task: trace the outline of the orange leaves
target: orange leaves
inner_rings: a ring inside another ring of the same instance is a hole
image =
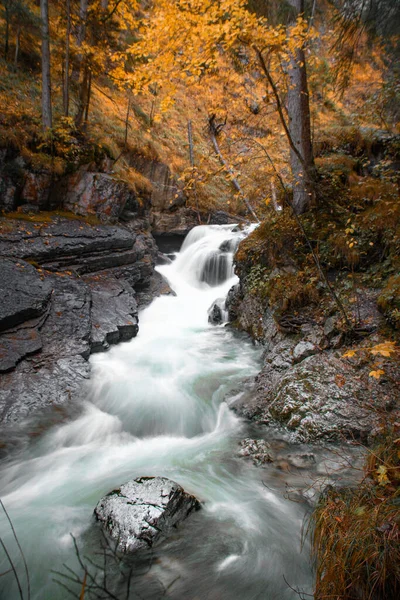
[[[376,345],[369,349],[372,355],[380,355],[385,357],[389,357],[394,353],[398,352],[399,350],[397,347],[395,342],[389,341],[384,341],[386,342],[382,343]]]
[[[391,358],[393,354],[399,354],[399,349],[395,342],[391,341],[385,341],[371,347],[363,348],[357,348],[348,350],[341,356],[344,358],[352,358],[361,355],[369,354],[373,357],[378,357]],[[379,363],[374,365],[374,369],[369,372],[369,376],[377,380],[379,380],[381,376],[385,374],[385,372],[380,362],[376,361]]]

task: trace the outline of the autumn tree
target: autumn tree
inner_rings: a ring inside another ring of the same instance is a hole
[[[141,40],[128,50],[136,62],[142,62],[143,68],[137,66],[134,72],[128,75],[136,92],[143,93],[155,85],[163,92],[165,104],[174,96],[174,82],[178,77],[188,85],[205,78],[218,68],[218,57],[223,53],[228,56],[243,47],[254,53],[248,65],[249,70],[257,67],[265,77],[267,90],[272,90],[281,122],[289,144],[293,183],[293,209],[299,214],[307,210],[313,197],[314,183],[314,167],[311,140],[309,103],[305,57],[305,46],[312,33],[303,13],[303,2],[293,1],[291,17],[287,25],[279,24],[273,25],[264,17],[249,11],[245,1],[221,0],[214,2],[199,0],[166,2],[161,0],[154,7],[151,18],[144,21],[141,31]],[[282,68],[289,76],[285,85],[277,83],[281,78]],[[281,91],[282,87],[287,89],[287,106]]]

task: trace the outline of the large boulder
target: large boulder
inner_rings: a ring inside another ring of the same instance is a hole
[[[94,172],[85,172],[79,171],[68,178],[66,195],[63,200],[63,205],[65,209],[70,210],[76,214],[84,216],[94,214],[100,219],[105,222],[116,221],[124,210],[126,204],[130,202],[135,193],[127,183],[115,177],[104,173]]]
[[[185,492],[181,486],[175,482],[163,477],[141,477],[126,483],[100,500],[94,511],[96,517],[101,523],[104,530],[116,542],[118,552],[130,553],[151,548],[161,540],[167,536],[169,532],[187,517],[192,511],[200,509],[200,503],[195,497]]]

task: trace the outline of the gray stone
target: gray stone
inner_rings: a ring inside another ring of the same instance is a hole
[[[335,332],[337,328],[336,327],[337,317],[335,316],[331,316],[326,319],[324,326],[324,335],[328,337],[332,336]]]
[[[51,291],[51,287],[47,281],[43,281],[35,268],[27,262],[2,258],[0,260],[0,295],[2,299],[0,306],[0,332],[9,329],[29,319],[34,318],[43,314],[50,299]]]
[[[293,358],[295,363],[298,363],[317,352],[316,346],[310,342],[302,341],[295,346],[293,353]]]
[[[224,299],[219,299],[214,302],[208,311],[208,322],[213,325],[217,325],[222,324],[224,320],[223,307]]]
[[[127,341],[136,336],[138,328],[137,304],[134,291],[126,281],[116,279],[111,273],[103,273],[98,275],[85,276],[84,280],[88,285],[91,291],[92,302],[91,311],[91,324],[90,347],[92,353],[107,350],[110,345],[123,341]]]
[[[265,440],[261,439],[255,439],[247,438],[240,442],[241,449],[239,451],[239,455],[246,458],[250,458],[256,466],[261,466],[273,462],[273,459],[270,452],[270,446]]]
[[[96,517],[101,523],[104,530],[116,542],[118,551],[125,553],[131,553],[151,548],[158,543],[170,533],[171,529],[184,520],[192,511],[200,509],[200,503],[195,497],[186,493],[180,485],[168,479],[161,477],[141,477],[126,483],[119,488],[114,490],[100,500],[94,511]]]
[[[155,298],[166,295],[176,296],[176,294],[170,286],[167,280],[159,273],[156,270],[148,279],[146,284],[142,285],[138,290],[136,295],[139,309],[141,310],[147,307]]]

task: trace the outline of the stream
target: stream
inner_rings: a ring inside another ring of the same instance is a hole
[[[287,477],[274,467],[258,468],[238,454],[239,442],[247,437],[268,437],[267,427],[261,432],[232,413],[226,402],[245,378],[255,375],[260,369],[261,351],[245,336],[223,325],[213,326],[208,323],[208,310],[215,300],[224,297],[237,280],[232,267],[233,252],[243,233],[233,226],[200,226],[191,231],[173,262],[157,268],[168,280],[176,295],[159,297],[140,314],[140,331],[135,339],[91,357],[92,375],[83,403],[63,423],[54,425],[10,454],[1,465],[1,496],[14,525],[29,568],[32,600],[62,600],[72,596],[56,582],[54,571],[78,567],[71,533],[87,557],[95,555],[98,535],[92,512],[99,499],[115,487],[135,477],[159,475],[175,480],[204,503],[202,510],[192,515],[155,551],[151,567],[134,576],[131,597],[152,600],[165,597],[176,600],[286,600],[300,598],[291,587],[311,593],[313,584],[307,544],[301,551],[301,528],[308,509],[306,501],[294,502],[286,497]],[[18,570],[25,599],[28,599],[23,565],[5,515],[0,515],[1,536]],[[0,577],[0,599],[17,600],[20,596],[13,574]],[[286,452],[292,448],[284,438],[277,441]],[[2,553],[1,572],[9,570],[9,564]]]

